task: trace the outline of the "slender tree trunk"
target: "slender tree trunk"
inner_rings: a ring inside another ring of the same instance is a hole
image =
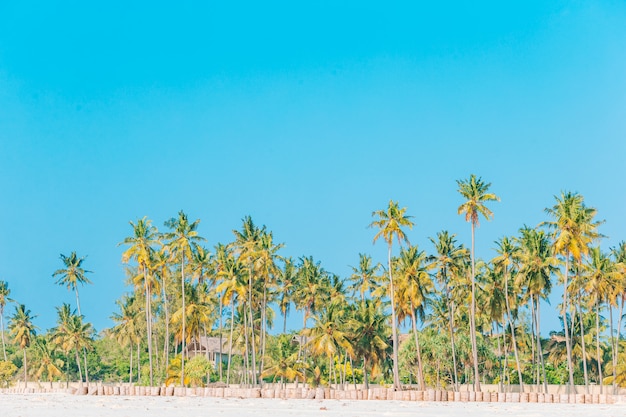
[[[181,283],[182,305],[182,335],[181,339],[182,343],[181,352],[181,386],[186,386],[184,385],[185,369],[185,353],[186,331],[186,317],[185,294],[185,289],[184,266],[184,259],[185,261],[184,252],[184,248],[181,254]]]
[[[140,351],[140,344],[138,341],[137,346],[137,379],[138,383],[141,383],[141,370]]]
[[[129,348],[130,353],[129,358],[130,356],[129,375],[129,384],[132,385],[133,375],[133,345],[132,340],[129,344],[130,350]]]
[[[145,298],[146,323],[147,327],[146,329],[147,335],[146,340],[147,338],[149,362],[150,385],[153,386],[153,374],[152,351],[152,326],[150,314],[151,309],[150,306],[150,287],[148,281],[147,266],[143,265],[144,284]]]
[[[596,310],[596,349],[598,372],[598,384],[600,387],[600,394],[603,394],[603,377],[601,356],[600,343],[599,338],[600,340],[600,334],[599,319],[600,307],[599,300],[597,297],[595,304]]]
[[[169,318],[169,309],[167,297],[166,286],[166,277],[164,272],[163,277],[162,289],[164,306],[165,320],[165,336],[163,352],[164,354],[164,365],[166,372],[169,366],[169,343],[170,339],[169,324],[170,319]]]
[[[531,313],[531,335],[530,340],[531,338],[531,360],[533,380],[533,384],[535,387],[538,383],[537,368],[536,364],[537,362],[537,357],[535,354],[536,350],[535,349],[535,339],[536,341],[535,332],[535,322],[536,322],[535,318],[534,299],[532,294],[529,299],[529,309]]]
[[[478,363],[478,357],[476,335],[477,331],[476,328],[475,317],[476,313],[475,298],[476,294],[475,293],[475,225],[473,221],[471,224],[471,267],[472,271],[471,292],[471,312],[470,316],[471,334],[472,351],[474,371],[474,384],[476,393],[481,391],[480,384],[480,377]]]
[[[222,361],[223,354],[222,349],[223,351],[223,298],[221,293],[219,296],[219,366],[219,381],[222,382],[223,380],[223,359]]]
[[[260,375],[263,371],[264,367],[264,362],[266,350],[266,319],[267,297],[267,288],[268,287],[264,286],[263,299],[262,314],[261,327],[261,350],[259,372],[259,383],[261,382]]]
[[[4,322],[3,317],[4,313],[3,309],[4,309],[1,305],[0,307],[0,332],[2,343],[4,361],[7,362],[6,346],[5,342],[4,327]]]
[[[392,246],[389,242],[388,249],[388,268],[390,293],[392,316],[392,333],[393,355],[392,362],[393,360],[393,367],[394,389],[400,391],[402,388],[399,377],[398,360],[398,342],[397,327],[395,305],[395,293],[392,273],[391,256]]]
[[[255,335],[254,320],[252,304],[252,293],[253,269],[251,264],[249,270],[249,279],[248,306],[251,334],[251,340],[250,342],[252,358],[251,357],[252,367],[252,373],[254,382],[254,386],[258,384],[256,368],[256,356]]]
[[[78,348],[76,348],[75,351],[75,358],[77,365],[79,373],[80,384],[79,384],[81,388],[83,385],[83,378],[82,373],[79,356],[78,352]]]
[[[511,330],[514,353],[520,388],[520,392],[524,392],[524,389],[522,375],[519,357],[516,339],[515,332],[515,328],[512,317],[509,300],[508,293],[508,268],[505,271],[505,302],[507,313],[507,319]]]
[[[540,329],[540,302],[539,297],[537,294],[536,306],[537,314],[536,312],[537,322],[536,326],[537,330],[537,340],[538,352],[540,360],[542,372],[542,377],[543,383],[544,393],[547,393],[548,391],[545,366],[542,348],[541,342]]]
[[[457,362],[455,341],[454,334],[454,303],[450,300],[448,288],[446,284],[446,297],[448,298],[449,306],[449,327],[451,347],[452,352],[453,364],[453,371],[454,383],[455,391],[459,391],[458,371],[457,370],[458,367]]]
[[[583,315],[582,308],[582,304],[580,298],[580,290],[578,293],[578,308],[580,328],[580,332],[582,353],[583,370],[584,374],[585,387],[585,391],[588,395],[590,392],[590,387],[588,374],[588,370],[586,348],[586,344],[585,340]]]
[[[233,341],[234,321],[234,296],[231,296],[231,320],[229,340],[229,349],[227,367],[227,372],[226,383],[228,386],[230,379],[231,368],[232,348]]]
[[[413,305],[411,311],[412,324],[417,353],[418,365],[418,378],[421,390],[424,391],[426,390],[425,382],[423,372],[423,366],[422,362],[421,353],[417,328],[415,312]]]
[[[364,389],[367,390],[369,389],[368,375],[367,368],[367,362],[365,359],[365,357],[363,357],[363,367],[364,385]]]
[[[617,356],[617,346],[616,339],[614,333],[614,326],[613,307],[611,303],[609,303],[610,326],[611,338],[612,363],[613,388],[613,394],[616,394],[616,387],[617,389],[616,380]]]
[[[24,388],[27,388],[27,363],[26,350],[24,347],[23,352],[23,358],[24,376]],[[81,385],[82,383],[82,377],[81,379]],[[80,371],[80,366],[79,369]]]
[[[569,270],[570,252],[566,251],[566,257],[564,279],[563,306],[562,313],[566,346],[567,355],[567,359],[569,378],[568,392],[575,388],[574,387],[573,367],[572,362],[572,350],[568,327],[567,314],[567,309],[568,305],[567,301],[568,287],[568,278]]]
[[[83,347],[83,356],[85,368],[85,379],[87,384],[89,384],[88,372],[87,365],[87,356],[86,349],[87,348]],[[74,286],[78,315],[82,316],[79,299],[79,296],[78,287]]]

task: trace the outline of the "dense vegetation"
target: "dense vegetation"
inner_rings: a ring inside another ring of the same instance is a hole
[[[626,352],[621,336],[623,306],[626,295],[626,247],[623,242],[606,253],[601,250],[595,209],[587,206],[579,193],[562,193],[546,211],[546,221],[534,228],[522,227],[517,235],[499,239],[495,258],[486,260],[474,257],[474,238],[480,218],[493,217],[487,203],[499,200],[487,183],[473,175],[457,184],[464,201],[457,211],[471,224],[472,240],[469,249],[457,241],[454,234],[444,230],[431,237],[431,251],[410,244],[404,232],[414,224],[406,209],[392,200],[385,209],[372,213],[373,239],[387,244],[389,258],[381,265],[365,254],[359,254],[351,275],[343,278],[328,271],[311,257],[285,258],[269,229],[257,226],[250,217],[245,217],[232,242],[217,245],[210,252],[197,232],[199,220],[190,221],[182,210],[160,230],[146,217],[130,223],[133,232],[121,242],[128,281],[133,290],[117,301],[118,309],[112,316],[116,326],[97,335],[81,314],[78,287],[90,283],[83,259],[75,253],[61,257],[62,266],[52,277],[76,293],[76,309],[66,303],[57,308],[57,325],[43,334],[36,334],[31,310],[16,302],[6,327],[3,319],[0,381],[32,380],[51,381],[67,380],[200,385],[218,381],[226,383],[301,382],[316,385],[387,383],[399,389],[405,384],[456,389],[462,384],[496,383],[501,384],[589,384],[622,385],[626,384]],[[555,284],[564,287],[564,297],[558,307],[563,328],[552,331],[548,339],[540,337],[540,300],[548,297]],[[203,336],[220,336],[226,359],[214,365],[201,354],[188,359],[186,347]],[[301,331],[286,333],[287,316],[295,308],[304,316]],[[0,317],[12,301],[8,283],[0,280]]]

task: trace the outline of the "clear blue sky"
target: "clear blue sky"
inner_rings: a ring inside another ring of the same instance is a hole
[[[391,198],[407,207],[417,226],[408,234],[412,242],[432,251],[428,238],[444,228],[456,233],[461,242],[469,243],[469,227],[455,211],[461,202],[454,182],[475,173],[490,183],[502,202],[492,205],[494,221],[482,223],[477,235],[478,257],[492,258],[493,240],[546,219],[543,211],[563,189],[580,192],[606,222],[602,229],[605,249],[626,238],[624,160],[626,148],[626,6],[623,1],[353,2],[335,0],[302,2],[143,2],[25,1],[0,3],[0,279],[8,281],[14,298],[30,307],[42,329],[53,326],[57,304],[75,301],[68,291],[55,285],[51,273],[61,266],[59,253],[84,255],[94,284],[80,289],[84,314],[99,330],[109,326],[115,300],[126,291],[119,242],[132,232],[128,222],[148,215],[158,227],[183,208],[192,219],[201,218],[200,231],[211,248],[218,242],[228,242],[246,214],[273,231],[276,241],[285,243],[284,256],[312,255],[331,271],[346,276],[362,251],[384,262],[385,246],[372,244],[371,211],[384,208]],[[552,307],[543,310],[544,329],[558,326]]]

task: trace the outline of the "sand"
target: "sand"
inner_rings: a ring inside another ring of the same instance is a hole
[[[192,397],[132,397],[110,396],[74,396],[67,394],[52,393],[48,394],[0,394],[0,417],[137,417],[141,416],[156,417],[232,417],[243,416],[266,417],[311,417],[315,416],[334,417],[406,416],[435,417],[473,417],[494,416],[519,417],[540,417],[544,416],[557,417],[626,417],[626,404],[592,404],[474,403],[378,401],[249,399]]]

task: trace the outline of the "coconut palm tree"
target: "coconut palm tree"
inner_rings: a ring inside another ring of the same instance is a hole
[[[362,359],[365,390],[369,388],[369,381],[368,376],[376,373],[385,357],[387,353],[388,345],[388,328],[387,324],[389,317],[384,313],[381,301],[365,299],[357,304],[349,321],[348,329],[351,329],[349,337],[354,350],[355,356]]]
[[[521,236],[519,240],[520,246],[520,252],[519,256],[520,264],[520,268],[516,280],[517,285],[524,288],[530,300],[531,304],[532,319],[536,333],[536,340],[538,357],[543,374],[544,389],[547,393],[547,383],[540,334],[540,298],[546,299],[550,292],[552,286],[551,277],[557,270],[558,261],[555,257],[551,256],[551,251],[550,242],[543,230],[538,230],[525,227],[520,230]]]
[[[95,332],[92,325],[89,323],[83,323],[83,315],[72,314],[63,325],[56,328],[54,332],[54,342],[61,346],[67,351],[74,350],[76,362],[79,372],[80,383],[82,387],[83,380],[78,352],[81,350],[87,350],[92,348],[94,334]]]
[[[365,300],[366,296],[370,294],[372,290],[380,286],[378,273],[381,267],[380,264],[373,264],[372,257],[365,254],[359,253],[359,263],[358,267],[351,267],[352,273],[349,279],[352,283],[350,287],[353,292],[353,296],[357,293],[359,293],[361,302]]]
[[[617,331],[617,337],[613,338],[613,367],[614,373],[612,382],[615,390],[617,386],[617,376],[614,374],[617,372],[619,349],[621,338],[621,323],[626,295],[626,242],[622,241],[615,247],[611,248],[611,255],[615,263],[615,267],[618,272],[618,276],[615,288],[615,302],[619,301],[619,307]]]
[[[27,310],[24,304],[21,304],[15,307],[15,313],[9,318],[9,330],[14,342],[22,349],[23,353],[24,383],[25,388],[27,384],[27,377],[28,373],[27,368],[27,363],[26,348],[30,346],[32,339],[36,334],[36,328],[32,321],[36,316],[32,316],[30,310]]]
[[[84,285],[85,284],[91,284],[91,282],[86,276],[87,273],[91,273],[91,271],[86,270],[82,267],[85,257],[79,258],[75,252],[70,252],[72,253],[68,256],[61,254],[60,257],[65,267],[57,270],[53,273],[53,277],[59,277],[55,283],[62,286],[67,286],[68,290],[72,290],[75,292],[77,309],[80,315],[81,313],[78,289],[78,284]]]
[[[600,311],[602,304],[609,302],[609,298],[614,291],[613,287],[619,278],[619,273],[608,255],[602,252],[599,247],[592,247],[590,251],[589,263],[586,267],[586,285],[585,290],[589,294],[591,303],[595,307],[596,329],[596,357],[598,368],[598,379],[600,386],[600,393],[602,393],[602,383],[603,379],[602,368],[602,361],[600,345]]]
[[[597,211],[593,208],[587,207],[584,202],[584,198],[579,193],[563,192],[559,197],[555,196],[556,203],[553,207],[544,209],[546,213],[555,220],[542,223],[553,231],[553,249],[556,255],[562,256],[565,262],[564,273],[564,286],[562,310],[569,377],[568,389],[572,389],[574,385],[572,358],[572,350],[569,337],[568,322],[566,316],[568,308],[568,277],[571,258],[576,262],[580,263],[584,255],[588,254],[590,244],[601,236],[597,231],[597,227],[602,223],[594,220]]]
[[[192,257],[191,251],[193,246],[205,240],[205,239],[199,236],[197,230],[200,220],[196,220],[190,223],[186,214],[181,210],[178,214],[178,218],[173,218],[165,222],[165,226],[171,230],[164,234],[170,252],[173,257],[180,258],[181,284],[182,311],[186,311],[185,302],[185,259],[190,261]],[[181,385],[184,382],[185,362],[184,354],[185,350],[185,339],[183,336],[181,350],[182,354],[181,367]],[[182,335],[186,334],[186,318],[184,314],[182,317]]]
[[[458,207],[458,214],[464,214],[466,221],[471,223],[471,293],[470,316],[470,329],[472,345],[475,390],[480,392],[480,378],[478,364],[478,355],[476,343],[476,327],[475,318],[476,314],[475,297],[476,297],[475,282],[476,273],[475,266],[475,229],[479,224],[479,214],[488,220],[493,217],[493,213],[486,207],[485,203],[492,201],[499,201],[499,198],[494,194],[488,192],[491,184],[483,182],[481,178],[471,174],[468,180],[457,180],[458,191],[466,201],[462,205]]]
[[[458,390],[457,356],[456,352],[454,332],[454,320],[455,308],[452,293],[454,289],[452,277],[458,275],[459,270],[469,254],[467,250],[461,245],[456,244],[455,234],[450,235],[448,231],[444,230],[437,233],[437,239],[429,238],[435,247],[434,261],[438,269],[435,275],[437,281],[442,288],[443,294],[445,297],[446,309],[448,313],[448,328],[450,336],[451,349],[453,362],[453,381],[455,389]]]
[[[418,316],[423,322],[425,315],[425,309],[427,304],[434,289],[434,284],[428,271],[434,267],[430,257],[427,256],[424,251],[420,251],[417,246],[409,246],[411,247],[401,249],[399,256],[396,262],[397,286],[397,298],[396,305],[398,313],[398,321],[402,321],[406,316],[410,317],[414,336],[418,365],[418,378],[421,390],[426,389],[419,338],[419,334],[417,328],[417,320]]]
[[[54,378],[62,375],[63,373],[60,369],[63,365],[63,361],[55,356],[55,346],[49,335],[37,337],[34,344],[35,350],[35,360],[37,364],[37,368],[35,374],[36,377],[40,379],[45,376],[47,377],[51,389]]]
[[[4,310],[8,301],[12,301],[9,297],[11,291],[10,290],[6,281],[0,281],[0,333],[2,344],[4,361],[7,362],[6,344],[5,340],[4,327]]]
[[[374,244],[381,236],[388,245],[388,266],[389,288],[389,297],[391,301],[392,321],[393,369],[394,387],[397,391],[402,389],[399,378],[398,359],[398,341],[396,317],[395,294],[392,272],[392,244],[395,237],[400,246],[404,242],[409,243],[408,239],[403,229],[406,228],[412,229],[414,223],[410,220],[411,216],[406,215],[406,208],[400,208],[397,202],[390,201],[386,210],[379,210],[372,213],[372,216],[376,218],[370,225],[379,229],[373,240]]]
[[[286,333],[287,319],[293,299],[293,295],[295,288],[295,282],[297,278],[297,268],[292,258],[285,258],[283,261],[283,267],[279,270],[278,281],[278,305],[283,317],[283,333]]]
[[[152,267],[153,253],[160,244],[158,231],[147,217],[137,220],[137,223],[129,222],[133,229],[133,235],[124,239],[119,245],[129,245],[129,247],[122,255],[122,262],[127,263],[133,259],[138,265],[140,276],[135,279],[135,284],[143,283],[145,299],[146,331],[146,337],[148,349],[149,362],[150,384],[154,386],[153,372],[152,325],[151,302],[151,295],[154,278],[150,273]]]
[[[141,336],[140,312],[137,306],[137,301],[134,295],[125,295],[122,299],[116,302],[120,312],[113,314],[111,318],[116,324],[109,332],[110,336],[115,339],[118,344],[123,347],[129,346],[129,383],[133,384],[133,346],[136,345],[138,346],[141,340]]]

